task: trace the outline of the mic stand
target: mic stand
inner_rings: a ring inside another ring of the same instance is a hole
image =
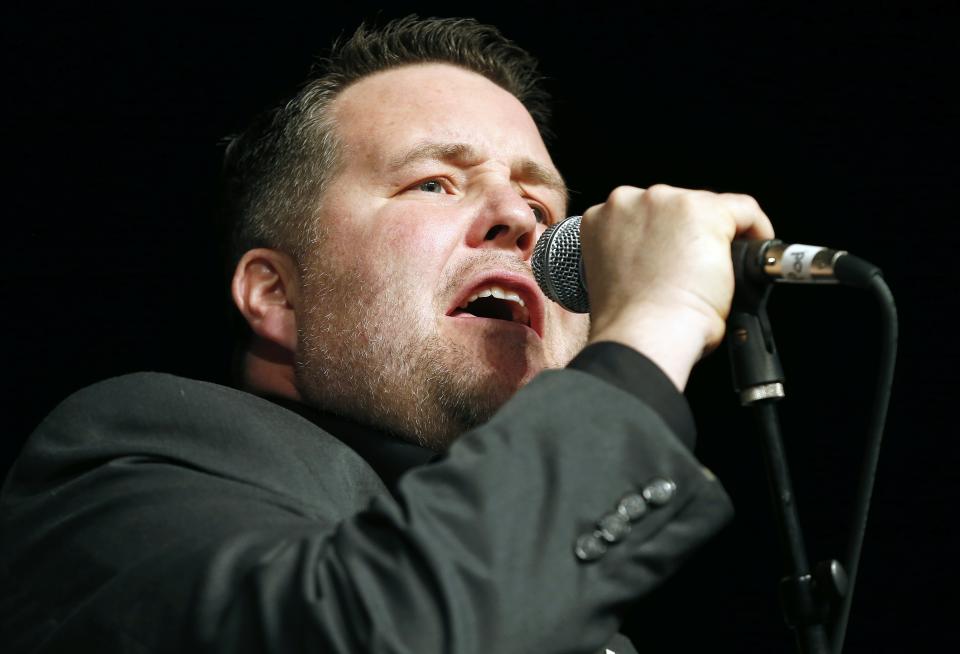
[[[802,654],[830,654],[824,621],[846,591],[845,573],[839,563],[832,561],[819,565],[816,573],[811,573],[805,550],[777,415],[775,403],[785,396],[783,372],[773,339],[765,307],[772,287],[768,284],[743,283],[738,279],[732,310],[728,322],[727,338],[735,389],[743,405],[753,407],[754,418],[762,436],[763,449],[787,572],[780,583],[780,600],[786,624],[795,631],[798,651]]]

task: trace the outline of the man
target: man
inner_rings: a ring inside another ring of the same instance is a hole
[[[692,458],[692,420],[680,394],[693,364],[720,341],[732,293],[729,247],[734,236],[772,237],[770,223],[750,197],[662,188],[620,188],[584,215],[582,235],[593,322],[548,302],[532,281],[529,262],[538,234],[566,215],[564,186],[540,135],[545,114],[532,60],[492,29],[470,21],[404,19],[377,31],[362,29],[333,53],[315,80],[233,142],[226,153],[230,213],[236,220],[233,298],[249,329],[242,367],[244,392],[154,373],[107,381],[68,398],[35,432],[5,484],[2,501],[3,631],[10,651],[97,651],[552,652],[634,651],[617,632],[620,608],[658,584],[729,518],[729,503],[717,481]]]

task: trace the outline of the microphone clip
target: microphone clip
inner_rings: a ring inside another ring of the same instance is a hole
[[[785,397],[784,375],[766,309],[767,303],[772,286],[767,279],[749,272],[754,268],[751,264],[761,256],[764,242],[755,241],[749,242],[735,241],[732,245],[732,255],[735,274],[735,291],[730,315],[727,322],[727,341],[734,387],[743,407],[765,400],[775,401]]]

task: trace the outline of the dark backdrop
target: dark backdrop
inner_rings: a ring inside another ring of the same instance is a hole
[[[515,3],[508,9],[419,4],[381,11],[379,16],[468,14],[495,25],[539,56],[556,101],[554,157],[574,190],[573,210],[599,203],[616,184],[667,184],[751,193],[758,198],[784,239],[848,249],[882,266],[901,310],[901,356],[847,651],[931,651],[936,636],[958,641],[949,621],[956,606],[957,433],[951,414],[959,352],[954,338],[957,106],[950,93],[957,86],[957,21],[950,3],[902,6],[876,2],[867,9],[694,6],[660,2],[603,7],[559,2],[552,9]],[[378,14],[367,2],[217,11],[127,9],[61,10],[25,5],[4,10],[5,87],[2,305],[4,468],[34,425],[65,395],[97,379],[146,368],[222,381],[229,349],[228,322],[213,215],[221,138],[294,87],[331,38]],[[736,522],[669,585],[631,610],[626,627],[642,651],[788,651],[774,593],[781,569],[758,444],[751,425],[731,393],[725,353],[719,352],[696,371],[688,392],[699,423],[701,456],[723,479],[739,508]],[[770,309],[787,376],[789,398],[780,406],[801,514],[812,559],[841,557],[877,362],[878,311],[871,297],[844,288],[777,288]]]

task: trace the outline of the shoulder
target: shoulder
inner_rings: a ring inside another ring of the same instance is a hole
[[[266,399],[233,388],[167,374],[150,372],[125,375],[100,382],[75,392],[54,409],[29,438],[11,473],[11,480],[32,480],[43,485],[79,470],[100,470],[116,461],[152,461],[199,474],[237,480],[289,494],[312,495],[325,489],[342,487],[348,479],[354,488],[376,487],[373,473],[362,459],[340,441],[301,416]]]
[[[51,416],[66,413],[76,414],[95,413],[106,409],[126,412],[149,411],[171,406],[188,407],[192,404],[201,403],[208,407],[212,401],[214,408],[238,404],[245,405],[258,402],[269,403],[246,392],[218,384],[190,379],[170,374],[154,372],[140,372],[107,379],[79,390],[68,397],[52,412]]]
[[[151,441],[160,443],[202,432],[207,439],[219,440],[228,436],[235,440],[266,425],[281,433],[318,431],[313,425],[292,412],[255,395],[222,385],[161,373],[143,372],[108,379],[77,391],[58,405],[39,426],[35,434],[48,434],[83,442],[116,441],[124,437],[135,440],[140,433],[149,432]]]

